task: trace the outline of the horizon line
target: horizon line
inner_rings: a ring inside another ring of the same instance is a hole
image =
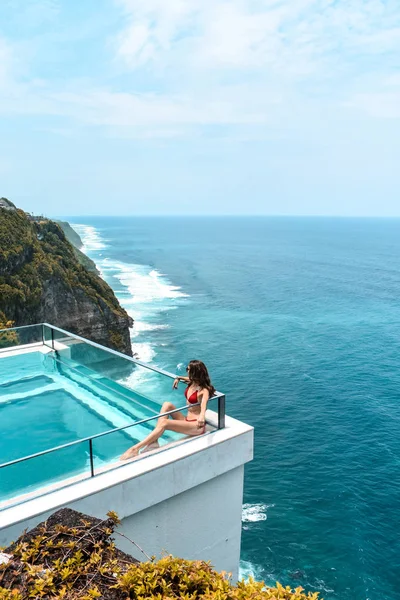
[[[327,219],[400,219],[400,215],[344,215],[334,214],[330,215],[318,214],[267,214],[263,213],[241,214],[189,214],[185,213],[179,214],[167,214],[163,213],[153,214],[137,214],[131,213],[109,214],[81,213],[83,214],[63,215],[55,215],[47,218],[58,219],[85,218],[120,218],[124,217],[141,218],[283,218],[304,218]],[[43,214],[44,218],[47,215]]]

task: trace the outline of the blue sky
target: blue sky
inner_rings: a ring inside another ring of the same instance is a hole
[[[394,0],[0,0],[0,193],[27,210],[49,214],[247,214],[400,215],[400,1]]]

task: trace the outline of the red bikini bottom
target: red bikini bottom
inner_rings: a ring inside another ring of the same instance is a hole
[[[197,435],[205,433],[205,424],[203,428],[201,431],[199,429],[197,434],[197,432],[190,435]],[[186,422],[195,422],[198,420],[196,419],[188,419],[186,416],[185,418]]]

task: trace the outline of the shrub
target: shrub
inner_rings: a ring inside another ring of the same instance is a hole
[[[255,582],[252,578],[247,582],[243,581],[234,586],[225,573],[219,573],[212,569],[209,563],[202,561],[190,561],[171,556],[167,556],[156,562],[148,562],[130,566],[126,573],[120,575],[115,587],[124,591],[131,600],[176,600],[180,599],[191,600],[318,600],[318,593],[311,593],[305,594],[303,588],[299,587],[292,591],[290,587],[284,587],[278,583],[275,588],[269,588],[262,582]]]
[[[19,343],[18,338],[16,331],[11,329],[14,324],[14,322],[6,319],[5,315],[0,311],[0,348],[7,348],[11,346],[17,345]],[[1,331],[2,330],[6,330],[10,328],[10,331]]]
[[[247,581],[233,585],[226,573],[218,573],[207,562],[186,560],[169,556],[141,563],[118,550],[111,538],[115,525],[119,522],[116,513],[108,513],[109,519],[102,521],[68,509],[61,509],[29,533],[23,534],[20,539],[5,551],[13,556],[9,563],[0,565],[0,600],[52,599],[57,600],[91,600],[98,597],[107,600],[318,600],[318,593],[305,593],[300,587],[295,590],[277,584],[275,588],[267,588],[263,582]]]

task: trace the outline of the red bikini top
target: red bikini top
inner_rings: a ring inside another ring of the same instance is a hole
[[[192,393],[190,397],[187,395],[189,387],[187,387],[185,391],[185,396],[187,400],[190,404],[196,404],[198,401],[198,390]]]

